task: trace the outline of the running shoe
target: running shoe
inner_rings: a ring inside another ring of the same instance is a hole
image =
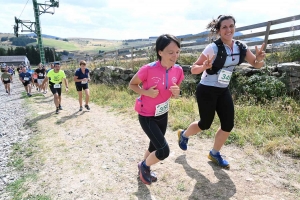
[[[58,110],[63,110],[61,105],[60,104],[58,108],[60,109]]]
[[[224,160],[220,154],[220,152],[216,152],[218,153],[215,155],[212,154],[212,151],[210,151],[208,157],[209,159],[218,165],[224,168],[229,169],[230,167],[230,166],[228,162],[229,161]]]
[[[152,183],[152,179],[150,173],[150,169],[146,169],[143,165],[141,161],[138,165],[139,171],[139,176],[141,180],[144,184],[149,185]]]
[[[83,107],[81,105],[79,111],[82,111]]]
[[[155,173],[150,170],[150,174],[152,183],[157,181],[157,175]],[[140,169],[138,172],[138,176],[140,172]],[[139,167],[137,168],[139,169]]]
[[[180,129],[178,131],[178,143],[180,148],[185,151],[187,150],[187,146],[189,138],[183,136],[184,130]]]
[[[6,93],[8,93],[8,90],[6,90]]]
[[[58,114],[59,114],[59,108],[57,108],[55,113]]]
[[[29,97],[33,96],[29,93],[27,93],[27,96]]]
[[[87,110],[91,110],[90,109],[89,105],[85,105],[85,107]]]

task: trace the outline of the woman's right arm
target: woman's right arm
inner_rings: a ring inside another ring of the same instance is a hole
[[[148,96],[154,98],[159,94],[159,90],[157,88],[156,90],[156,85],[151,87],[147,90],[144,89],[140,87],[140,83],[142,82],[138,76],[137,73],[136,73],[131,80],[129,84],[129,88],[133,90],[135,92],[141,95]]]
[[[214,58],[214,51],[211,45],[208,45],[203,51],[200,56],[199,56],[197,60],[191,67],[191,73],[194,74],[199,74],[208,69],[212,67],[212,62]]]

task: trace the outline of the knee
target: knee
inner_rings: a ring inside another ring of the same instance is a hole
[[[170,153],[170,149],[167,143],[166,142],[165,146],[160,149],[156,150],[156,156],[159,160],[163,160],[167,158],[168,157]]]
[[[234,125],[233,121],[232,123],[228,123],[223,125],[224,124],[221,124],[221,128],[222,130],[227,132],[231,132],[234,126]]]
[[[211,123],[204,123],[201,119],[198,123],[198,127],[202,130],[207,130],[211,127]]]

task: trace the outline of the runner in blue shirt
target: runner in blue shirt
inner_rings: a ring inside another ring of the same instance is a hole
[[[86,62],[83,60],[81,60],[80,63],[80,68],[76,70],[74,77],[75,87],[76,85],[76,90],[78,91],[80,108],[79,111],[82,111],[82,90],[86,91],[85,92],[85,108],[88,110],[90,110],[90,108],[88,104],[89,102],[90,93],[89,92],[88,83],[90,80],[90,75],[89,70],[90,69],[86,68]]]
[[[32,77],[31,73],[27,72],[27,71],[26,67],[22,67],[21,72],[19,75],[19,79],[22,83],[23,84],[25,89],[27,93],[27,96],[29,97],[33,96],[31,94],[31,75]]]

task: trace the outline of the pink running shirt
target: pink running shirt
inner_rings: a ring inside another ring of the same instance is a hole
[[[160,94],[155,98],[150,97],[142,95],[136,99],[135,105],[135,109],[140,115],[145,116],[155,116],[156,105],[160,104],[167,101],[172,95],[171,91],[168,89],[176,83],[178,86],[182,82],[184,78],[184,74],[181,66],[176,64],[167,70],[161,64],[159,60],[154,62],[150,63],[143,66],[139,69],[138,74],[139,79],[142,81],[142,88],[146,90],[153,86],[157,85],[156,89],[158,89]]]

